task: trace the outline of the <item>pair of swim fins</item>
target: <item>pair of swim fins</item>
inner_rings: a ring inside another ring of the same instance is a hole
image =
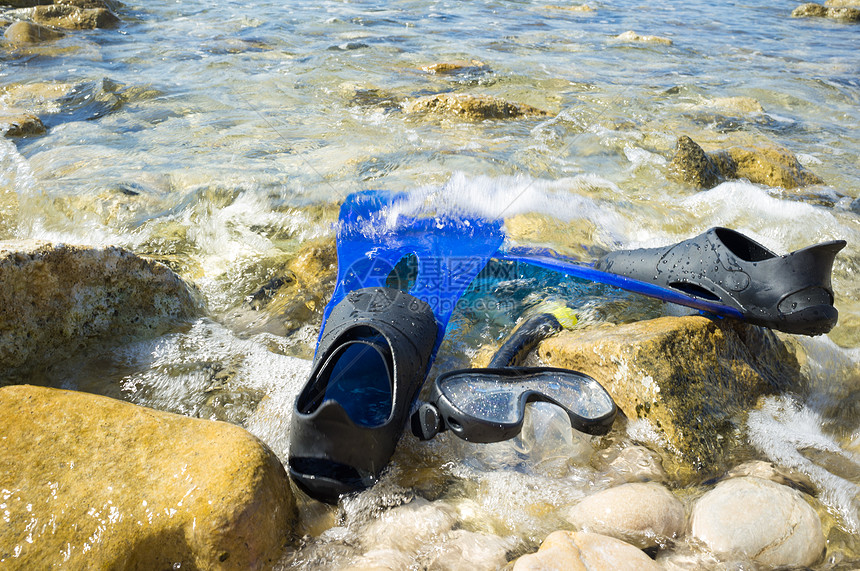
[[[491,258],[522,262],[691,307],[721,317],[735,318],[792,333],[814,335],[828,332],[837,321],[830,276],[836,253],[846,245],[844,241],[828,242],[780,256],[736,231],[718,227],[683,242],[661,248],[611,252],[589,267],[546,249],[516,247],[504,249],[501,222],[469,217],[393,215],[406,196],[367,191],[349,196],[342,207],[338,237],[338,283],[325,313],[310,378],[296,400],[291,425],[288,471],[296,484],[310,496],[333,504],[342,495],[372,487],[392,456],[443,337],[455,305],[468,286]],[[405,260],[411,260],[418,273],[405,279],[397,278]]]

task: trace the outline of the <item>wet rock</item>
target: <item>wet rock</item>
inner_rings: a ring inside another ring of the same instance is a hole
[[[638,35],[635,31],[629,30],[615,37],[615,40],[623,42],[648,43],[665,45],[670,46],[673,44],[672,40],[664,37],[649,35]]]
[[[619,450],[608,449],[603,451],[596,456],[595,461],[597,468],[606,474],[614,485],[635,482],[653,482],[662,483],[668,481],[668,476],[662,464],[662,460],[658,454],[643,446],[634,445],[625,447]]]
[[[525,117],[544,117],[550,115],[546,112],[526,104],[516,104],[494,97],[482,95],[473,95],[461,93],[443,93],[417,98],[406,102],[403,106],[404,112],[412,114],[430,114],[452,116],[462,119],[473,121],[489,119],[507,119]]]
[[[266,310],[270,315],[276,314],[280,316],[285,330],[290,331],[320,315],[334,288],[337,272],[337,257],[335,244],[332,238],[309,242],[287,265],[282,275],[283,283],[272,295]]]
[[[855,198],[851,203],[849,207],[850,210],[855,213],[859,215],[860,215],[860,198]]]
[[[822,179],[804,168],[790,151],[777,147],[754,146],[746,147],[731,147],[724,150],[707,153],[696,143],[687,136],[681,136],[678,141],[675,154],[670,164],[671,173],[679,179],[706,189],[711,188],[723,180],[729,179],[744,178],[753,183],[789,189],[823,183]]]
[[[455,61],[442,62],[426,65],[421,67],[422,70],[428,73],[436,75],[451,75],[465,73],[483,72],[489,69],[487,65],[480,61],[476,60],[453,60]]]
[[[424,546],[449,532],[456,522],[455,511],[442,502],[431,502],[416,496],[411,502],[388,510],[368,525],[363,535],[370,550],[391,549],[411,553],[417,552]]]
[[[792,469],[784,468],[765,461],[756,460],[743,463],[735,467],[728,471],[725,477],[726,479],[740,477],[756,477],[761,479],[773,481],[778,484],[791,487],[809,495],[815,495],[815,486],[812,481],[807,475]]]
[[[715,98],[707,102],[706,107],[712,107],[726,111],[748,114],[763,113],[764,109],[758,101],[751,97],[737,96],[727,97]]]
[[[402,569],[409,569],[412,563],[412,558],[408,555],[394,549],[381,549],[367,552],[352,564],[342,569],[342,571],[396,571]]]
[[[94,248],[84,246],[56,245],[31,241],[0,242],[0,330],[6,332],[0,339],[0,363],[6,373],[46,366],[94,345],[122,343],[143,336],[160,334],[179,322],[200,314],[201,306],[196,294],[175,274],[164,265],[144,259],[118,247]]]
[[[660,567],[642,551],[629,544],[614,538],[593,533],[581,532],[557,531],[549,535],[544,541],[537,553],[523,556],[516,560],[512,571],[534,571],[564,569],[572,571],[585,571],[595,569],[634,569],[644,571],[656,570]]]
[[[752,477],[739,477],[722,482],[694,503],[692,514],[692,534],[718,555],[729,558],[745,556],[760,564],[774,567],[783,566],[809,566],[819,560],[825,549],[825,541],[820,522],[815,512],[797,491],[770,481]]]
[[[4,35],[5,39],[14,44],[35,44],[60,38],[64,36],[62,32],[43,26],[29,22],[17,21],[12,24],[5,30]]]
[[[89,8],[81,8],[77,6],[66,4],[56,4],[44,6],[37,6],[33,8],[30,17],[38,24],[73,30],[105,28],[116,25],[119,21],[116,15],[108,9],[103,7]]]
[[[0,88],[0,96],[9,106],[26,109],[38,115],[47,112],[56,107],[56,102],[75,87],[71,84],[52,82],[34,82],[23,84],[8,84]]]
[[[825,6],[813,3],[807,3],[799,6],[793,10],[791,16],[796,18],[807,17],[822,17],[851,22],[860,22],[860,9],[842,5],[838,6],[830,5]]]
[[[504,568],[507,562],[507,551],[515,546],[511,540],[494,535],[474,532],[463,529],[457,529],[446,535],[438,545],[434,547],[426,565],[427,571],[492,571]]]
[[[828,7],[856,7],[860,8],[860,0],[825,0],[827,1],[823,4]]]
[[[685,182],[707,189],[716,186],[721,180],[720,170],[711,158],[707,155],[703,149],[688,136],[681,136],[677,143],[675,153],[670,163],[670,169],[674,176]]]
[[[595,236],[599,235],[597,225],[592,221],[584,218],[573,221],[564,221],[546,214],[534,213],[523,213],[506,218],[504,222],[507,236],[512,240],[523,243],[556,245],[557,244],[576,244],[568,250],[563,247],[553,246],[561,252],[572,257],[580,256],[584,262],[589,260],[594,256]]]
[[[734,176],[726,178],[745,178],[755,183],[790,189],[815,184],[822,184],[822,179],[804,168],[793,154],[785,149],[772,147],[733,147],[726,150],[736,166]]]
[[[0,132],[7,137],[21,137],[34,136],[44,134],[46,130],[44,125],[38,117],[27,112],[13,109],[0,109]]]
[[[735,420],[737,413],[754,405],[760,395],[803,386],[804,380],[794,355],[772,331],[732,320],[712,320],[699,316],[661,318],[629,324],[563,332],[542,342],[538,351],[540,358],[548,365],[579,370],[594,377],[609,391],[624,414],[631,419],[647,419],[654,429],[658,438],[682,461],[681,471],[713,470],[713,475],[724,473],[727,452],[737,438]],[[665,466],[671,472],[676,468]]]
[[[814,3],[806,3],[799,6],[793,10],[791,16],[794,17],[827,17],[827,9],[825,6]]]
[[[683,505],[667,488],[655,483],[629,483],[604,490],[588,496],[569,510],[566,518],[578,529],[618,538],[642,549],[661,546],[683,534],[685,523],[685,514]]]
[[[0,388],[0,475],[6,521],[0,528],[0,561],[14,559],[20,568],[47,569],[62,561],[67,568],[154,569],[186,568],[240,570],[270,568],[282,551],[294,525],[295,505],[287,476],[279,460],[259,440],[237,426],[165,413],[96,395],[21,385]]]

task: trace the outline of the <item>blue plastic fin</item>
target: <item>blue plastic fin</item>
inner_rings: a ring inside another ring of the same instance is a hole
[[[743,319],[743,314],[737,309],[718,303],[690,296],[677,291],[627,277],[601,271],[583,263],[558,253],[548,248],[526,247],[518,246],[499,251],[494,257],[498,259],[526,263],[582,279],[605,284],[665,301],[682,305],[721,316]]]
[[[466,289],[500,247],[504,239],[501,222],[451,214],[414,216],[398,213],[398,203],[405,204],[406,194],[372,190],[350,194],[341,207],[337,237],[338,273],[336,289],[324,312],[322,330],[331,311],[349,292],[359,288],[392,286],[390,278],[405,257],[418,273],[403,281],[401,289],[430,304],[436,318],[438,331],[434,354],[440,345],[453,310]]]

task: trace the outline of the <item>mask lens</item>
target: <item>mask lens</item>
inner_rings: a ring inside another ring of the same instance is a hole
[[[493,375],[479,370],[462,372],[440,380],[440,390],[452,405],[465,415],[490,423],[511,424],[522,421],[524,401],[523,395],[529,393],[536,396],[536,400],[550,400],[565,408],[570,413],[586,421],[599,419],[614,411],[614,404],[610,396],[598,382],[591,378],[571,371],[557,370],[542,370],[526,373],[512,369],[507,369],[511,374],[500,374],[498,369]]]
[[[488,422],[510,424],[519,421],[518,406],[519,397],[522,393],[516,383],[512,383],[507,379],[488,378],[480,373],[472,373],[468,372],[449,377],[441,386],[441,391],[450,402],[465,415]]]

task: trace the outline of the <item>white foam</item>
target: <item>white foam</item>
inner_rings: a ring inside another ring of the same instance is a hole
[[[667,164],[667,160],[663,157],[639,147],[625,146],[624,149],[624,153],[627,159],[636,167],[644,165],[648,165],[662,167]]]
[[[691,212],[700,221],[697,225],[704,230],[713,226],[725,226],[743,233],[781,254],[790,248],[801,247],[824,241],[842,238],[847,239],[845,226],[839,223],[831,210],[794,200],[786,200],[773,196],[762,187],[743,181],[732,181],[723,183],[712,189],[700,192],[680,201],[680,205]]]
[[[491,220],[497,220],[525,213],[544,214],[563,221],[568,221],[585,219],[593,222],[596,227],[608,233],[626,225],[625,218],[619,215],[611,203],[601,202],[580,193],[595,188],[601,188],[613,194],[621,194],[620,190],[614,183],[595,175],[580,175],[552,181],[531,178],[523,175],[500,177],[479,176],[473,177],[457,171],[442,187],[432,186],[422,187],[409,192],[406,199],[393,205],[388,214],[387,220],[391,226],[395,225],[398,215],[431,215],[476,216]]]
[[[143,371],[124,378],[121,384],[130,401],[161,409],[192,413],[211,389],[213,371],[229,371],[226,389],[233,391],[248,389],[260,391],[265,395],[258,406],[245,421],[246,428],[266,443],[282,460],[286,459],[288,430],[293,402],[309,373],[310,361],[274,353],[269,346],[283,345],[287,341],[265,333],[247,340],[238,338],[231,331],[219,324],[205,318],[196,321],[188,332],[166,335],[160,338],[131,344],[118,349],[114,356],[124,365]],[[245,420],[244,414],[237,421]]]

